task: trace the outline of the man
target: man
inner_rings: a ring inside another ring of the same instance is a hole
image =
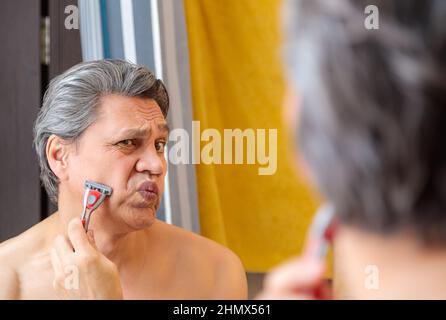
[[[169,105],[167,93],[163,84],[148,69],[120,60],[85,62],[75,66],[51,82],[35,125],[35,144],[41,167],[41,178],[50,198],[59,205],[57,212],[18,236],[0,244],[0,298],[11,299],[245,299],[247,294],[245,273],[238,257],[227,249],[209,240],[156,219],[156,212],[160,204],[167,167],[164,150],[168,137],[166,118]],[[83,207],[84,183],[87,179],[113,187],[113,193],[92,215],[88,233],[84,231],[80,219]]]
[[[299,119],[299,137],[301,149],[313,180],[329,203],[335,208],[339,227],[334,235],[334,292],[323,297],[362,299],[379,298],[383,299],[446,298],[446,116],[446,2],[442,0],[304,0],[288,2],[287,56],[291,79],[287,118]],[[310,245],[304,255],[276,269],[267,277],[261,298],[313,299],[318,291],[326,267]]]

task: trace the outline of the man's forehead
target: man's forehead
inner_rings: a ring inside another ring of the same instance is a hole
[[[126,97],[113,95],[109,95],[101,98],[101,105],[99,110],[98,121],[109,127],[113,128],[115,132],[130,129],[139,130],[140,132],[150,130],[152,125],[156,126],[159,130],[168,131],[167,123],[157,103],[152,99],[146,99],[134,97]]]
[[[123,96],[112,94],[105,96],[101,98],[99,112],[108,115],[120,115],[125,114],[145,117],[148,121],[153,118],[165,118],[157,102],[153,99],[148,98],[132,97]]]

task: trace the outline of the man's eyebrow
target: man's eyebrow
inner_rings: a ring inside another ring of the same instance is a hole
[[[125,137],[138,138],[145,137],[151,134],[151,128],[149,127],[146,128],[130,128],[124,129],[121,131],[120,131],[118,135],[121,137]]]
[[[140,128],[130,128],[124,129],[118,133],[119,137],[141,138],[148,137],[151,133],[151,127],[144,127]],[[158,129],[163,132],[169,132],[169,127],[167,123],[161,123],[157,125]]]

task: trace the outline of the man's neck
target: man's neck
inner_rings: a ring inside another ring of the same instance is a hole
[[[334,298],[361,299],[446,299],[446,248],[430,248],[422,245],[416,241],[414,236],[408,233],[389,236],[385,236],[368,233],[353,228],[341,226],[337,235],[335,243],[334,284]]]

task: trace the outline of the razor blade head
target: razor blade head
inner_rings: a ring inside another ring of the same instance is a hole
[[[112,191],[112,188],[110,187],[96,182],[90,181],[87,180],[85,183],[85,188],[92,190],[94,190],[100,192],[100,193],[108,196],[111,195]]]

